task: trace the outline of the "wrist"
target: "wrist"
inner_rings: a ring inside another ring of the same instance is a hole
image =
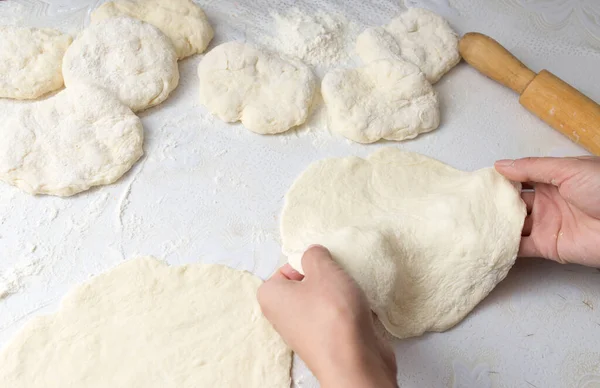
[[[338,351],[335,358],[327,368],[322,369],[321,373],[316,376],[323,388],[334,388],[338,387],[355,388],[396,388],[397,386],[395,365],[391,366],[386,363],[374,342],[369,346],[358,338],[358,340],[349,342]]]

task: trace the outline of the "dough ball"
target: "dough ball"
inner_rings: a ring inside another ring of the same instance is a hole
[[[262,281],[249,273],[217,265],[195,264],[173,268],[152,258],[139,258],[124,263],[76,288],[65,297],[58,312],[48,316],[36,317],[25,326],[0,354],[0,386],[14,388],[63,388],[68,387],[95,388],[118,387],[145,388],[215,388],[219,387],[290,388],[291,352],[262,314],[255,295]]]
[[[28,104],[0,103],[0,174],[0,180],[16,186],[30,194],[48,194],[60,196],[69,196],[86,190],[93,186],[111,184],[127,172],[143,153],[143,130],[141,122],[135,114],[112,95],[103,90],[85,85],[75,85],[45,100]]]
[[[459,37],[452,29],[446,20],[430,11],[418,8],[411,8],[385,26],[367,29],[357,37],[356,50],[363,61],[367,63],[381,59],[403,59],[417,65],[426,76],[429,82],[436,83],[440,78],[460,61],[460,56],[458,48]]]
[[[309,114],[316,88],[316,80],[311,70],[303,63],[294,59],[281,57],[274,53],[264,52],[239,42],[230,42],[221,45],[210,51],[202,60],[199,66],[200,90],[200,101],[210,112],[226,122],[241,121],[244,126],[255,133],[264,134],[274,134],[286,131],[305,122]]]
[[[61,69],[63,55],[71,43],[71,37],[50,29],[23,28],[10,26],[0,26],[0,98],[25,99],[35,99],[50,92],[60,89],[64,85]]]
[[[330,129],[353,141],[361,143],[372,143],[382,139],[401,141],[414,138],[420,134],[436,129],[439,125],[440,115],[438,97],[433,88],[416,66],[404,61],[386,60],[378,60],[361,68],[349,69],[337,69],[327,73],[322,82],[321,90],[327,109]]]
[[[155,26],[171,39],[174,44],[179,60],[195,54],[204,52],[215,34],[203,10],[191,0],[118,0],[108,2],[103,4],[91,13],[91,22],[96,23],[103,20],[120,16],[126,16],[142,20]]]
[[[135,112],[157,105],[164,101],[176,87],[179,81],[177,58],[172,42],[154,26],[138,20],[124,17],[106,19],[89,27],[74,41],[65,54],[63,61],[63,76],[67,87],[80,83],[95,85],[104,88],[118,96],[121,101],[127,105]]]
[[[366,159],[355,157],[322,160],[310,166],[296,181],[286,195],[281,220],[281,232],[283,249],[293,267],[300,271],[298,255],[310,244],[321,243],[332,251],[334,257],[357,281],[365,291],[376,313],[389,332],[400,338],[422,335],[425,331],[445,331],[461,321],[506,275],[516,260],[526,211],[519,189],[492,168],[469,172],[459,171],[428,157],[391,148],[383,148]]]

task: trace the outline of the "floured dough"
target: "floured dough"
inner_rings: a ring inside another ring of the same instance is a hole
[[[383,139],[400,141],[413,138],[422,133],[436,129],[439,125],[440,115],[438,97],[432,86],[416,66],[404,61],[386,60],[378,60],[361,68],[349,69],[337,69],[330,72],[323,78],[321,90],[327,109],[330,129],[351,140],[362,143],[371,143]]]
[[[322,160],[309,167],[296,181],[287,194],[281,220],[281,230],[283,249],[293,267],[301,271],[301,253],[311,244],[319,243],[329,248],[335,258],[357,281],[365,291],[374,310],[389,332],[400,338],[420,335],[427,331],[444,331],[458,323],[504,278],[516,259],[526,212],[519,190],[492,168],[469,172],[459,171],[428,157],[391,148],[383,148],[366,159],[355,157]]]
[[[141,258],[129,261],[73,290],[63,301],[58,313],[35,318],[24,327],[0,354],[0,387],[15,388],[64,388],[69,387],[92,388],[120,387],[135,388],[201,388],[236,387],[259,388],[288,388],[290,384],[291,352],[262,314],[255,295],[262,281],[249,273],[217,265],[195,264],[173,268],[152,258]]]
[[[34,99],[61,88],[63,84],[63,79],[61,71],[62,58],[72,40],[70,36],[65,35],[58,31],[49,29],[24,28],[9,26],[0,26],[0,98],[25,99]]]
[[[157,27],[167,36],[171,39],[174,44],[179,60],[194,54],[204,52],[215,34],[203,10],[191,0],[118,0],[105,3],[91,13],[91,22],[95,23],[105,19],[121,16],[127,16],[145,21]]]
[[[443,18],[428,10],[416,8],[411,8],[385,26],[367,29],[357,37],[356,50],[363,61],[367,63],[381,59],[403,59],[417,65],[431,83],[437,82],[440,78],[460,61],[460,56],[458,48],[458,36]]]
[[[132,18],[120,17],[104,20],[89,27],[74,41],[65,54],[63,61],[63,74],[66,86],[83,83],[99,86],[108,90],[116,95],[135,112],[154,106],[164,101],[176,87],[179,81],[179,75],[176,52],[170,39],[152,25]]]
[[[283,58],[274,53],[264,52],[239,42],[230,42],[221,45],[210,51],[202,60],[198,69],[200,81],[200,101],[212,113],[225,122],[241,121],[246,128],[260,134],[274,134],[283,132],[306,121],[316,88],[316,80],[311,70],[303,63],[294,59]]]
[[[29,193],[69,196],[88,189],[93,186],[114,183],[143,155],[143,131],[141,121],[131,110],[106,91],[85,85],[74,85],[45,100],[28,104],[0,103],[0,179]]]

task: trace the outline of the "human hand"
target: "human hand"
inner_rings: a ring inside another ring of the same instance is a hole
[[[534,187],[536,193],[523,193],[522,197],[527,205],[528,215],[525,220],[519,254],[524,257],[543,257],[562,263],[573,263],[596,267],[600,267],[600,157],[555,158],[527,158],[516,160],[503,160],[496,162],[495,169],[510,180],[527,183]]]
[[[328,250],[320,246],[314,246],[306,251],[302,259],[302,265],[305,277],[286,264],[258,289],[258,299],[263,313],[286,342],[304,361],[318,379],[322,387],[373,388],[397,387],[396,378],[396,366],[394,353],[382,339],[377,336],[373,323],[373,316],[364,293],[353,279],[339,266],[333,261]]]

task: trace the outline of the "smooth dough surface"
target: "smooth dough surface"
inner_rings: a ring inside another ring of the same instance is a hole
[[[171,39],[174,44],[179,60],[195,54],[204,52],[215,34],[203,10],[191,0],[118,0],[108,2],[103,4],[91,13],[91,22],[95,23],[106,19],[121,16],[127,16],[142,20],[155,26]]]
[[[274,53],[265,52],[238,42],[229,42],[212,49],[202,60],[198,69],[200,81],[200,101],[210,112],[226,122],[240,121],[247,129],[260,134],[274,134],[286,131],[305,122],[309,114],[316,88],[316,79],[309,67],[296,59],[284,58]]]
[[[437,82],[440,78],[460,61],[460,56],[458,48],[459,37],[452,29],[446,20],[431,11],[418,8],[410,8],[385,26],[367,29],[357,37],[356,50],[363,61],[367,63],[381,59],[403,59],[417,65],[431,83]]]
[[[321,92],[327,108],[329,125],[330,129],[353,141],[361,143],[372,143],[382,139],[401,141],[414,138],[420,134],[434,130],[439,126],[440,116],[438,97],[432,86],[416,66],[405,61],[387,60],[377,60],[361,68],[345,69],[335,69],[326,74],[322,82]]]
[[[60,89],[64,84],[61,69],[63,55],[72,41],[71,37],[55,30],[48,29],[25,28],[9,26],[0,26],[0,98],[25,99],[34,99],[53,91]]]
[[[16,186],[30,194],[48,194],[60,196],[69,196],[88,189],[93,186],[109,184],[120,178],[143,154],[143,130],[141,122],[135,114],[111,94],[103,90],[85,85],[74,85],[45,100],[28,104],[0,103],[0,180]]]
[[[154,26],[138,20],[126,17],[119,17],[105,20],[92,25],[83,31],[67,50],[63,59],[63,75],[66,86],[82,83],[98,86],[106,89],[118,96],[121,101],[127,105],[135,112],[154,106],[164,101],[179,83],[179,75],[176,52],[170,39]]]
[[[334,257],[357,281],[365,291],[374,311],[390,333],[400,338],[420,335],[427,331],[444,331],[458,323],[504,278],[516,259],[526,210],[518,188],[491,168],[470,172],[460,171],[428,157],[391,148],[383,148],[366,159],[355,157],[322,160],[311,165],[296,181],[287,194],[281,220],[283,250],[293,267],[301,271],[301,253],[311,244],[322,244],[330,249]]]
[[[119,387],[136,388],[201,388],[234,387],[261,388],[289,388],[292,354],[262,314],[255,295],[262,280],[249,273],[217,265],[195,264],[173,268],[153,258],[140,258],[128,261],[76,288],[64,298],[58,313],[35,318],[24,327],[0,354],[0,386],[15,388],[63,388],[70,387],[93,388]]]

